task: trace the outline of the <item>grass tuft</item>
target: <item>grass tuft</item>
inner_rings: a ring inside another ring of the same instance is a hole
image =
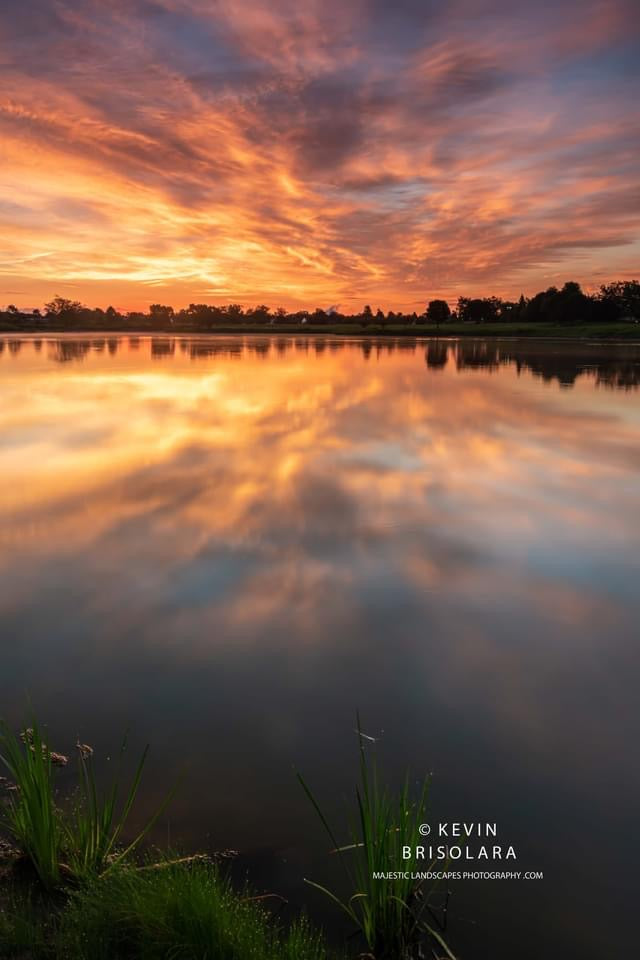
[[[120,770],[122,758],[126,749],[126,737],[121,746],[118,771],[110,788],[102,795],[98,791],[93,764],[93,751],[85,745],[78,744],[78,775],[80,798],[71,816],[64,820],[64,834],[68,865],[75,879],[85,881],[98,876],[112,869],[131,855],[154,825],[168,804],[174,791],[168,794],[155,813],[145,824],[142,829],[126,847],[118,848],[139,788],[148,752],[148,746],[143,752],[122,805],[117,804],[120,791]]]
[[[61,856],[64,838],[59,812],[56,806],[54,794],[54,773],[52,753],[42,739],[38,725],[35,721],[28,732],[28,736],[18,737],[5,725],[0,726],[0,758],[13,783],[0,810],[0,825],[8,834],[21,851],[31,862],[44,888],[51,889],[59,884]]]
[[[351,895],[345,900],[326,887],[308,880],[309,884],[319,890],[347,915],[361,935],[371,956],[377,960],[412,960],[422,955],[423,943],[430,938],[452,960],[456,960],[437,927],[426,920],[431,914],[430,901],[434,886],[427,890],[422,880],[412,878],[412,873],[429,871],[434,866],[416,860],[413,852],[420,836],[419,827],[426,819],[429,778],[423,779],[416,797],[412,799],[408,777],[399,794],[395,796],[379,783],[375,761],[368,762],[359,716],[357,722],[360,780],[356,790],[356,813],[350,825],[351,843],[341,845],[311,790],[299,774],[299,780],[321,821],[342,864]],[[409,859],[402,859],[402,849],[407,845],[413,853]],[[383,880],[374,878],[375,873],[392,873],[392,878]]]
[[[328,960],[329,956],[320,935],[312,931],[305,919],[298,920],[287,931],[281,928],[259,902],[238,896],[215,864],[194,861],[191,865],[167,863],[163,869],[141,870],[124,866],[73,894],[68,908],[63,914],[57,937],[57,949],[60,956],[71,956],[80,960],[111,960],[115,957],[139,957],[145,960],[295,960]]]
[[[25,858],[30,861],[43,887],[50,891],[68,880],[86,882],[110,870],[130,857],[159,818],[175,791],[170,791],[155,813],[127,845],[122,842],[132,808],[138,792],[148,751],[143,752],[122,802],[119,802],[121,761],[126,748],[126,738],[121,746],[119,769],[110,787],[102,794],[98,789],[93,767],[92,749],[83,744],[78,744],[78,783],[74,807],[68,813],[56,803],[54,767],[67,765],[67,757],[50,750],[43,740],[36,721],[18,737],[5,724],[0,729],[0,759],[13,782],[0,809],[0,828],[6,832]]]

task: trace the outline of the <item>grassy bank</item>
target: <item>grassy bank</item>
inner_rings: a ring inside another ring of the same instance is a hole
[[[110,787],[99,791],[94,774],[92,751],[86,744],[75,744],[77,776],[66,798],[58,795],[55,771],[72,763],[68,757],[50,749],[36,723],[19,734],[0,727],[0,763],[5,772],[0,813],[0,956],[17,960],[249,960],[336,960],[358,956],[378,960],[419,960],[427,943],[433,947],[432,956],[456,960],[432,920],[431,893],[421,882],[401,876],[387,884],[373,878],[373,871],[419,869],[419,863],[401,858],[402,846],[413,842],[426,815],[427,782],[412,799],[407,784],[397,796],[381,787],[358,728],[360,778],[356,793],[357,816],[347,845],[340,846],[309,786],[300,780],[326,831],[343,872],[337,893],[308,880],[310,892],[325,896],[350,919],[354,931],[344,951],[332,945],[302,916],[282,913],[283,900],[275,894],[257,896],[249,889],[234,888],[225,866],[225,856],[195,854],[184,858],[142,849],[142,842],[170,799],[170,793],[140,831],[129,837],[129,817],[140,787],[146,750],[127,783],[118,772]]]
[[[440,324],[367,324],[352,323],[332,324],[246,324],[222,325],[205,328],[187,323],[140,325],[135,327],[102,325],[77,327],[58,324],[0,323],[0,333],[57,334],[71,334],[78,335],[98,333],[133,335],[204,335],[209,334],[242,335],[252,334],[357,336],[365,337],[452,337],[529,338],[563,340],[592,340],[640,342],[640,324],[626,321],[577,325],[525,322],[464,323],[452,322]]]
[[[25,960],[119,960],[139,958],[146,960],[321,960],[338,960],[339,952],[330,951],[321,934],[313,929],[303,917],[284,923],[248,891],[236,891],[217,864],[198,860],[191,862],[158,862],[145,866],[125,865],[78,888],[69,887],[52,898],[22,881],[4,877],[0,915],[0,956]]]

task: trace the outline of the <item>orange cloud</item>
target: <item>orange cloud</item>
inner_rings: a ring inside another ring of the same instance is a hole
[[[429,297],[492,292],[513,296],[573,275],[588,286],[631,268],[638,255],[637,133],[628,125],[638,17],[624,0],[564,5],[561,14],[510,5],[455,5],[425,13],[424,4],[407,1],[400,14],[376,2],[243,4],[172,0],[152,4],[29,0],[6,27],[1,91],[0,300],[34,306],[58,291],[103,306],[146,307],[150,302],[237,301],[252,304],[361,307],[364,302],[413,310]]]

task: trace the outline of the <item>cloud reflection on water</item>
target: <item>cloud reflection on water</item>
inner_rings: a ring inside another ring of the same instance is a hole
[[[633,798],[638,775],[627,766],[619,730],[638,735],[634,684],[639,532],[640,404],[629,382],[638,371],[639,349],[608,347],[459,343],[370,343],[306,339],[117,340],[110,350],[100,338],[60,338],[35,349],[31,339],[1,355],[4,404],[0,411],[0,569],[3,584],[0,623],[9,643],[0,690],[10,713],[18,711],[25,688],[60,729],[119,728],[128,720],[171,754],[196,755],[203,728],[213,769],[194,771],[194,792],[178,803],[176,818],[186,834],[212,822],[225,824],[232,843],[258,847],[267,821],[276,847],[303,861],[306,828],[287,779],[290,763],[306,754],[336,792],[347,776],[350,751],[342,741],[357,705],[385,734],[393,765],[434,766],[443,796],[453,805],[473,795],[475,814],[508,818],[525,839],[549,789],[564,819],[582,793],[591,795],[591,826],[615,806],[621,832],[633,812],[620,795],[612,801],[605,783],[615,781]],[[566,841],[580,865],[580,836],[567,825]],[[534,830],[538,854],[554,862],[541,828]],[[224,795],[215,793],[215,776],[224,768]],[[604,844],[598,860],[605,867],[610,856]],[[264,816],[252,799],[259,787]]]

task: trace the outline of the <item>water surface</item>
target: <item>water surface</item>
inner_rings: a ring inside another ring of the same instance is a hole
[[[640,798],[637,707],[640,526],[640,348],[532,342],[369,340],[281,337],[61,337],[0,340],[0,604],[2,713],[17,723],[29,697],[61,750],[79,735],[105,754],[113,751],[124,728],[153,747],[144,800],[148,808],[186,764],[185,782],[165,828],[172,844],[240,848],[257,884],[309,903],[318,920],[328,917],[318,896],[301,888],[304,874],[327,880],[332,869],[318,825],[294,779],[293,764],[303,770],[330,812],[339,818],[355,774],[354,715],[358,707],[390,783],[399,782],[405,770],[433,773],[433,820],[491,821],[518,852],[518,869],[544,870],[542,882],[452,884],[450,936],[463,957],[596,959],[629,953],[637,940],[630,916],[635,879],[635,819]]]

